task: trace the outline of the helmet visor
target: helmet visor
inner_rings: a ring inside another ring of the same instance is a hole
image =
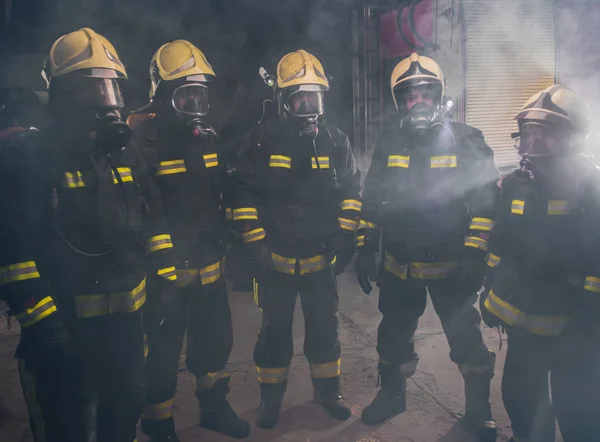
[[[292,92],[289,96],[285,105],[287,111],[292,115],[298,117],[314,117],[322,114],[324,110],[323,95],[323,90],[318,86],[314,87],[302,86],[296,91]]]
[[[62,96],[71,104],[79,108],[122,108],[124,105],[123,97],[117,79],[113,78],[97,78],[77,76],[73,76],[60,82],[60,85],[56,84],[58,90],[54,90],[50,92]]]
[[[173,93],[172,98],[172,105],[176,112],[187,115],[198,116],[204,116],[208,114],[209,110],[209,90],[207,86],[199,83],[195,83],[193,84],[185,84],[176,88]]]

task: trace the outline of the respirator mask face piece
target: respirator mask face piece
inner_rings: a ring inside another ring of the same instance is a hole
[[[568,155],[571,151],[570,147],[572,138],[572,131],[563,125],[552,124],[546,121],[532,120],[522,120],[519,124],[520,128],[517,139],[519,155],[525,159],[542,158],[553,158],[562,157]]]
[[[172,94],[171,103],[174,110],[179,114],[185,116],[190,116],[198,118],[208,115],[209,111],[209,90],[206,85],[199,83],[188,83],[175,88]]]
[[[283,109],[298,131],[299,136],[311,138],[315,138],[318,133],[318,117],[324,113],[323,87],[317,85],[302,85],[290,92],[282,95],[283,104]]]
[[[421,84],[417,85],[411,85],[404,87],[399,87],[394,90],[394,95],[398,108],[399,114],[401,118],[401,125],[409,131],[417,135],[424,135],[441,116],[440,110],[442,98],[442,88],[440,84]]]

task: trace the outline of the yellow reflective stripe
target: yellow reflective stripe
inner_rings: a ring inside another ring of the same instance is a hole
[[[345,218],[338,217],[339,224],[342,229],[355,232],[358,228],[359,221]]]
[[[409,168],[410,156],[393,155],[389,155],[388,158],[387,167],[392,167]]]
[[[170,267],[164,268],[157,270],[157,275],[171,281],[176,281],[177,279],[176,267],[172,266]]]
[[[249,207],[247,208],[237,208],[233,210],[233,220],[258,220],[258,212],[256,208]]]
[[[173,246],[170,234],[163,234],[157,235],[149,238],[148,243],[148,248],[150,252],[153,252],[173,247]]]
[[[454,154],[450,156],[430,156],[430,168],[457,168],[457,158]]]
[[[471,247],[483,250],[484,251],[488,251],[488,241],[478,237],[470,236],[465,239],[465,247]]]
[[[258,228],[242,234],[242,237],[245,244],[250,243],[264,239],[266,237],[266,233],[264,229],[262,228]]]
[[[217,153],[212,153],[214,154],[208,154],[203,156],[205,163],[206,168],[209,168],[218,166],[218,157]]]
[[[394,257],[386,251],[384,258],[384,268],[390,273],[404,280],[407,278],[408,270],[408,265],[401,263]]]
[[[589,276],[585,278],[584,287],[585,290],[597,293],[600,293],[600,278],[592,276]]]
[[[569,202],[566,200],[550,200],[548,203],[548,215],[565,215],[569,213]]]
[[[28,370],[28,365],[24,360],[20,359],[18,361],[18,370],[24,397],[26,402],[31,424],[31,428],[35,442],[46,442],[45,422],[43,416],[42,409],[37,396],[37,380],[33,371]]]
[[[137,311],[145,303],[146,297],[146,278],[144,278],[139,285],[130,291],[126,292],[108,294],[88,295],[79,295],[75,296],[75,305],[77,318],[81,319],[98,316],[108,315],[116,313],[129,313]]]
[[[329,169],[330,167],[330,157],[328,156],[319,156],[318,158],[317,156],[318,162],[318,166],[317,164],[317,160],[316,162],[315,157],[311,157],[312,167],[312,169],[319,169],[317,168],[324,169]]]
[[[276,167],[292,169],[291,168],[292,161],[291,158],[286,156],[280,155],[271,155],[270,158],[269,167]]]
[[[524,209],[525,201],[521,200],[512,200],[511,209],[511,213],[516,214],[523,215],[524,211]]]
[[[489,253],[486,258],[486,262],[488,267],[495,267],[500,263],[501,259],[501,257],[491,253]]]
[[[187,172],[187,168],[183,159],[179,159],[177,160],[161,161],[157,169],[156,174],[158,176],[174,174],[183,173]]]
[[[173,415],[174,401],[174,397],[168,400],[157,404],[148,404],[144,405],[142,413],[142,417],[147,420],[165,420],[171,418]]]
[[[271,259],[273,263],[276,270],[282,273],[293,275],[295,272],[295,267],[297,260],[296,258],[285,257],[272,252],[271,255]]]
[[[223,257],[221,260],[208,266],[204,267],[199,270],[199,273],[202,285],[207,285],[216,282],[224,274],[225,268],[225,260]]]
[[[337,360],[329,363],[319,364],[309,364],[311,372],[311,377],[314,379],[318,379],[333,378],[339,376],[341,372],[341,360],[337,358]]]
[[[328,260],[327,255],[319,255],[314,257],[299,259],[299,265],[300,275],[308,274],[323,270],[323,269],[328,268],[332,265],[332,262]]]
[[[231,208],[225,208],[225,213],[227,221],[228,220],[232,220],[233,218],[233,213]]]
[[[447,277],[457,268],[458,264],[457,262],[436,262],[432,263],[426,262],[425,263],[419,262],[410,262],[410,268],[411,276],[417,279],[425,280],[442,279]]]
[[[495,226],[495,222],[491,219],[487,218],[475,217],[471,220],[470,226],[469,224],[469,229],[474,230],[488,231],[492,231],[493,230]]]
[[[365,228],[373,229],[377,228],[377,225],[374,223],[365,220],[361,220],[360,219],[358,228],[360,229]]]
[[[84,187],[86,186],[82,171],[75,171],[73,172],[65,172],[64,174],[63,187],[71,188]]]
[[[229,372],[225,371],[221,371],[219,372],[214,372],[208,373],[201,377],[195,377],[195,382],[196,386],[195,390],[198,392],[205,391],[211,389],[218,380],[223,379],[229,378],[230,376]]]
[[[545,336],[557,336],[570,321],[571,317],[563,316],[528,315],[518,309],[499,297],[491,289],[484,303],[484,307],[490,312],[507,324],[513,326],[523,329],[528,332],[533,334]]]
[[[356,246],[359,247],[363,247],[365,244],[365,235],[358,235],[356,239]]]
[[[287,380],[289,373],[289,367],[275,368],[265,368],[256,366],[257,374],[259,383],[264,384],[276,384],[285,382]]]
[[[120,178],[123,183],[128,182],[133,182],[133,175],[130,167],[118,167],[117,170],[118,173]],[[119,183],[119,181],[113,169],[112,173],[114,185]]]
[[[362,202],[352,199],[346,199],[341,202],[340,205],[341,210],[350,210],[359,211],[359,213],[362,209]]]
[[[0,285],[8,284],[9,283],[31,279],[40,278],[40,275],[37,269],[35,261],[29,261],[15,264],[0,268]]]
[[[57,309],[51,297],[47,296],[41,300],[34,306],[25,310],[21,313],[15,315],[16,318],[20,323],[22,327],[27,327],[32,325],[40,321],[53,313],[57,311]]]

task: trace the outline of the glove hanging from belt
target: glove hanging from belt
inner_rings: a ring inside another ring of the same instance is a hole
[[[341,229],[337,230],[334,241],[335,243],[335,251],[336,261],[334,270],[336,275],[341,274],[351,261],[354,256],[356,248],[356,236],[354,232]]]
[[[359,285],[365,294],[369,295],[372,290],[371,282],[376,282],[378,278],[378,272],[376,256],[380,248],[381,231],[378,229],[364,229],[359,231],[358,236],[358,241],[356,267],[357,277]]]
[[[454,279],[458,292],[463,294],[467,297],[477,293],[483,284],[487,266],[485,260],[486,252],[482,250],[469,247],[466,247],[463,256],[454,275]]]

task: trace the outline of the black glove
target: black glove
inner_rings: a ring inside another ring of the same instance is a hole
[[[22,329],[21,339],[16,354],[17,358],[22,359],[33,369],[36,376],[52,379],[75,379],[80,377],[80,361],[73,340],[62,324],[56,312],[35,324]]]
[[[479,291],[483,284],[487,266],[485,260],[486,252],[478,249],[470,248],[466,248],[462,259],[455,273],[454,278],[458,292],[463,294],[466,296],[470,296]]]
[[[492,328],[504,325],[504,323],[487,309],[484,304],[489,295],[489,289],[485,288],[487,289],[483,292],[482,292],[479,298],[479,304],[481,315],[483,321],[488,327]]]
[[[335,238],[335,251],[336,261],[334,270],[336,275],[341,274],[351,261],[354,256],[356,241],[355,234],[356,233],[340,229]]]
[[[372,290],[371,282],[377,282],[377,275],[378,271],[376,261],[376,253],[360,253],[357,255],[356,266],[357,277],[359,285],[365,294],[369,295]]]
[[[263,241],[256,241],[246,245],[246,250],[248,263],[253,274],[252,276],[259,280],[266,280],[275,269],[271,257],[270,253]]]

